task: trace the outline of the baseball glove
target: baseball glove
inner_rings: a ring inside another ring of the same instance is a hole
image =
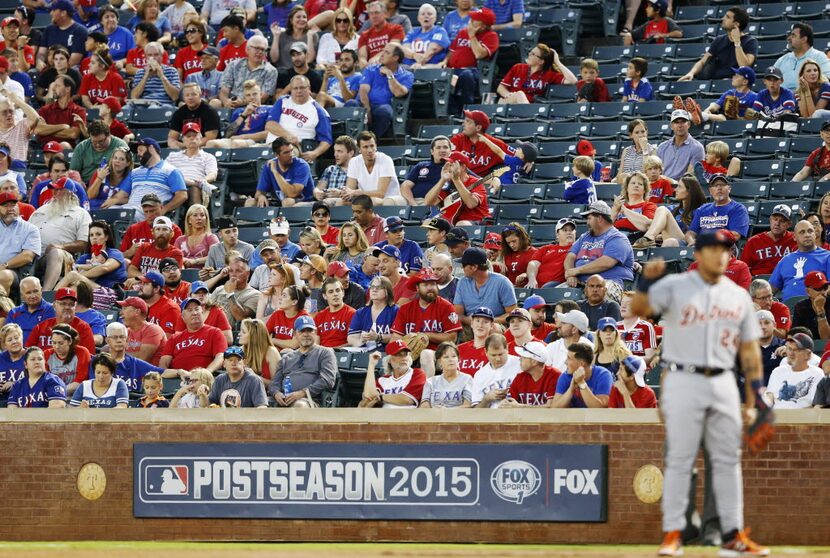
[[[750,424],[744,436],[744,440],[747,448],[750,454],[756,454],[762,451],[773,437],[775,431],[773,410],[759,397],[757,397],[755,410],[757,414],[752,424]]]
[[[411,351],[411,355],[413,362],[417,360],[423,350],[427,348],[429,344],[429,340],[427,335],[422,333],[412,333],[404,336],[403,340]]]
[[[738,118],[739,110],[739,102],[736,96],[730,95],[725,98],[724,109],[724,114],[727,119],[734,120]]]

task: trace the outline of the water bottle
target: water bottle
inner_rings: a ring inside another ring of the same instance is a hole
[[[283,394],[286,395],[290,394],[293,390],[292,382],[290,376],[291,375],[286,375],[283,382]]]

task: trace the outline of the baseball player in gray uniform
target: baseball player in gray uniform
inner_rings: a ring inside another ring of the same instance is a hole
[[[696,270],[659,279],[666,268],[663,261],[646,263],[633,304],[634,311],[642,316],[661,315],[664,322],[662,358],[666,372],[662,380],[661,410],[666,432],[666,446],[664,492],[662,501],[664,540],[659,550],[658,556],[682,556],[681,533],[685,526],[691,474],[702,438],[711,456],[713,486],[722,527],[720,557],[768,556],[769,550],[752,541],[744,531],[742,477],[740,464],[742,431],[741,401],[733,372],[737,356],[747,380],[746,400],[748,409],[753,409],[760,398],[762,364],[759,343],[760,331],[751,299],[746,291],[724,276],[734,239],[727,231],[700,234],[695,245]]]

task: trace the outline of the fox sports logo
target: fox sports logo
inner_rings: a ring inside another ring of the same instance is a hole
[[[511,460],[502,463],[495,468],[491,475],[491,486],[496,494],[505,501],[522,505],[524,499],[536,493],[541,485],[541,474],[535,466],[525,461]]]

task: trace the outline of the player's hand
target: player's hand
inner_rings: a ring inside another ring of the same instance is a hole
[[[656,259],[648,262],[644,265],[642,274],[646,279],[653,280],[657,279],[665,273],[666,267],[665,261],[661,258]]]

